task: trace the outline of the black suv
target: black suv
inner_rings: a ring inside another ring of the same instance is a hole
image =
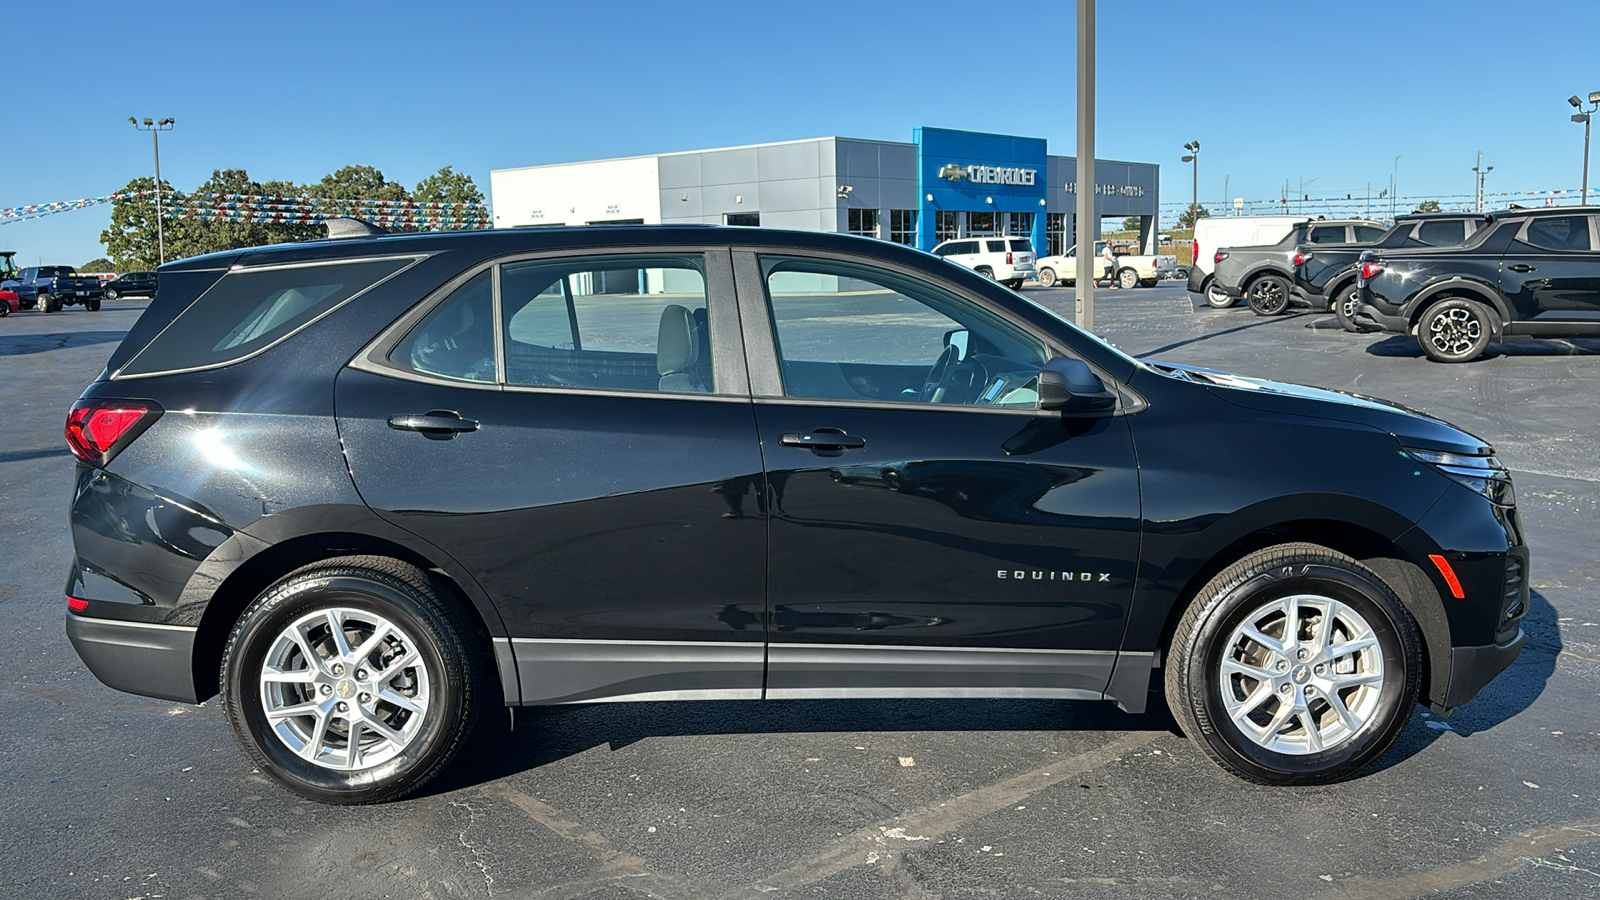
[[[1279,315],[1287,311],[1295,297],[1291,292],[1296,252],[1301,245],[1345,245],[1375,241],[1385,233],[1383,228],[1367,220],[1316,220],[1299,223],[1276,244],[1268,245],[1220,248],[1214,255],[1213,286],[1232,299],[1245,298],[1252,311],[1261,316]],[[1317,306],[1326,309],[1326,302]]]
[[[1451,246],[1461,244],[1488,220],[1482,213],[1412,213],[1397,217],[1395,224],[1376,241],[1341,244],[1300,244],[1293,258],[1293,278],[1292,295],[1296,301],[1317,308],[1332,308],[1345,331],[1360,331],[1353,318],[1359,303],[1358,279],[1361,254],[1367,250],[1380,251],[1412,247]]]
[[[104,295],[107,300],[138,296],[153,297],[157,288],[157,277],[155,272],[127,272],[106,283],[104,287]]]
[[[1439,362],[1467,362],[1480,356],[1496,336],[1600,336],[1600,237],[1595,206],[1507,210],[1488,215],[1488,223],[1462,246],[1364,253],[1359,282],[1361,304],[1354,318],[1357,325],[1397,334],[1415,334],[1425,354]]]
[[[1141,712],[1158,672],[1176,719],[1206,753],[1241,777],[1275,785],[1325,782],[1353,774],[1392,744],[1419,698],[1441,713],[1466,702],[1520,652],[1529,560],[1509,477],[1483,442],[1436,419],[1361,397],[1134,360],[979,274],[907,247],[844,235],[698,226],[617,226],[345,238],[216,254],[164,265],[159,294],[70,413],[65,430],[79,462],[70,519],[77,554],[67,584],[67,634],[97,677],[122,690],[193,703],[221,691],[226,716],[253,763],[300,794],[327,802],[370,802],[412,792],[445,765],[485,706],[627,700],[918,697],[1105,699]],[[1282,456],[1335,454],[1349,466],[1256,468],[1236,464],[1265,446]]]

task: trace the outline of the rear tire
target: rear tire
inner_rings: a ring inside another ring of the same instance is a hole
[[[1021,291],[1025,279],[1015,279],[1004,283],[1007,287],[1014,291]]]
[[[105,300],[116,301],[119,297],[119,292],[115,289],[107,289],[104,294]]]
[[[1131,268],[1124,268],[1118,271],[1118,285],[1120,288],[1130,290],[1140,285],[1140,280],[1137,271]]]
[[[1046,267],[1040,270],[1038,274],[1038,283],[1045,288],[1050,288],[1055,286],[1057,279],[1055,271],[1051,268]]]
[[[1207,305],[1216,309],[1223,309],[1231,307],[1236,303],[1236,299],[1230,296],[1213,282],[1208,282],[1204,288],[1204,295]]]
[[[0,318],[8,316],[11,310],[9,302],[0,300]]]
[[[1450,297],[1435,302],[1426,309],[1418,323],[1417,338],[1425,354],[1436,362],[1455,363],[1471,361],[1484,352],[1495,330],[1496,313],[1484,304],[1459,297]]]
[[[102,303],[101,298],[89,298],[84,301],[85,310],[92,312],[96,312],[100,311]]]
[[[992,281],[995,277],[992,269],[986,266],[984,267],[980,267],[974,271]]]
[[[221,687],[225,714],[240,746],[260,770],[303,797],[331,804],[371,803],[397,799],[422,787],[447,765],[471,732],[488,687],[488,667],[482,639],[469,614],[428,573],[396,560],[371,555],[331,559],[293,572],[265,591],[247,608],[234,627],[222,656]]]
[[[1352,282],[1346,285],[1341,285],[1333,294],[1332,308],[1340,325],[1346,332],[1355,333],[1362,333],[1367,330],[1354,321],[1354,316],[1360,305],[1359,289],[1356,283]]]
[[[1382,755],[1405,728],[1418,694],[1423,655],[1416,625],[1392,589],[1373,572],[1346,555],[1314,544],[1290,543],[1258,550],[1218,574],[1197,594],[1176,629],[1170,645],[1164,681],[1168,704],[1186,735],[1219,765],[1245,780],[1268,785],[1325,784],[1351,777]]]
[[[1246,291],[1247,301],[1252,311],[1259,316],[1277,316],[1285,312],[1289,305],[1289,285],[1287,280],[1277,275],[1262,275],[1251,282]]]

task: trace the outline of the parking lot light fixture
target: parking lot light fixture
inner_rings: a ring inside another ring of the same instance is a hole
[[[1192,198],[1190,210],[1190,215],[1194,216],[1198,207],[1198,156],[1200,149],[1200,142],[1197,140],[1183,144],[1185,150],[1190,151],[1190,153],[1181,157],[1181,161],[1193,164],[1192,183]]]
[[[162,195],[162,186],[159,167],[159,145],[158,136],[160,132],[171,130],[175,124],[175,118],[165,117],[157,121],[149,117],[143,118],[142,123],[129,116],[129,121],[137,130],[150,132],[152,136],[155,167],[155,190],[157,211],[158,249],[159,264],[165,264],[164,231]]]
[[[1589,163],[1591,122],[1592,116],[1600,107],[1600,90],[1589,94],[1590,107],[1587,111],[1583,110],[1582,102],[1577,95],[1568,98],[1569,105],[1580,111],[1571,116],[1571,121],[1584,124],[1584,143],[1582,173],[1582,184],[1580,205],[1587,206],[1588,174]]]

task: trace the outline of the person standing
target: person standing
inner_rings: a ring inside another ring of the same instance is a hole
[[[1117,266],[1115,254],[1109,241],[1102,244],[1101,259],[1107,266],[1106,276],[1110,289],[1117,289]]]

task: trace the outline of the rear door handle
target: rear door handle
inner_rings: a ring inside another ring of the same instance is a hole
[[[778,440],[781,446],[811,449],[815,451],[838,451],[863,448],[867,445],[865,439],[858,436],[852,436],[837,428],[819,428],[807,433],[783,433]]]
[[[1534,271],[1535,267],[1524,264],[1517,264],[1508,267],[1508,270],[1519,273],[1525,273]]]
[[[389,427],[398,430],[416,431],[432,439],[453,439],[457,434],[474,432],[479,429],[480,423],[474,419],[465,418],[451,410],[432,410],[424,414],[405,414],[392,416],[388,420]]]

